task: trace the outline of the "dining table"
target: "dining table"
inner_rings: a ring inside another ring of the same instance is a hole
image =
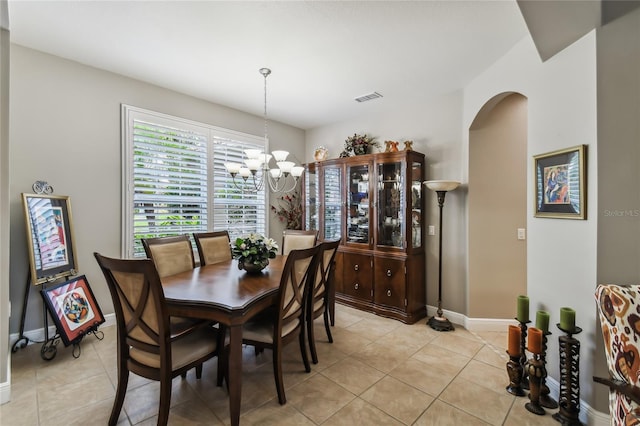
[[[276,302],[280,282],[287,256],[279,255],[269,261],[269,265],[260,273],[249,273],[238,268],[238,260],[230,260],[202,266],[161,279],[169,315],[217,321],[229,330],[228,379],[230,417],[231,425],[239,425],[241,404],[242,368],[242,336],[243,324],[260,312]]]

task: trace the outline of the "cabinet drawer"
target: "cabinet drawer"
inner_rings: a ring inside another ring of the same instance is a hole
[[[342,258],[343,274],[343,280],[342,293],[355,298],[367,300],[371,300],[372,296],[372,257],[368,255],[355,254],[349,253],[344,253]]]
[[[384,305],[404,310],[406,306],[405,304],[406,296],[406,283],[405,262],[402,260],[380,257],[376,257],[374,263],[375,263],[374,288],[374,302],[380,305]]]

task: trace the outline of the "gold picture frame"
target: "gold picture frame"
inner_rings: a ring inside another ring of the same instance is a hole
[[[587,145],[580,145],[534,156],[534,183],[535,217],[584,220],[588,217],[586,213],[587,203],[587,184],[586,165]]]
[[[36,285],[75,275],[78,269],[73,230],[70,200],[68,196],[57,196],[41,194],[34,194],[22,193],[25,216],[30,263],[30,281]]]

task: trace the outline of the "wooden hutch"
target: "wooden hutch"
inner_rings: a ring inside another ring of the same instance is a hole
[[[341,240],[336,262],[336,300],[341,303],[408,323],[413,323],[426,316],[425,249],[425,200],[422,183],[425,179],[425,155],[414,151],[369,154],[329,160],[307,164],[302,187],[304,205],[303,228],[319,230],[319,240]]]

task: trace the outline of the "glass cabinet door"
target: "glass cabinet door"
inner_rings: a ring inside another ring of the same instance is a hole
[[[422,180],[422,163],[418,162],[411,162],[411,192],[409,195],[409,202],[412,208],[411,215],[411,231],[412,235],[410,240],[412,249],[422,247],[422,228],[423,224],[421,223],[422,217],[422,193],[423,189]]]
[[[404,177],[403,162],[378,163],[377,177],[378,175],[377,188],[378,193],[377,206],[377,229],[378,231],[376,245],[399,248],[404,248],[406,224],[403,222],[405,217],[406,195],[405,182]]]
[[[347,167],[348,208],[346,220],[347,238],[346,243],[352,243],[369,244],[370,240],[370,186],[369,181],[370,171],[369,164],[353,165]]]
[[[301,201],[306,204],[304,222],[304,229],[309,230],[319,230],[319,204],[318,206],[319,198],[319,181],[315,165],[309,164],[305,170],[304,191],[303,196],[306,198]]]
[[[328,240],[333,241],[342,238],[342,233],[341,226],[343,194],[342,187],[342,167],[323,167],[324,199],[323,198],[324,210],[323,236],[324,240]]]

